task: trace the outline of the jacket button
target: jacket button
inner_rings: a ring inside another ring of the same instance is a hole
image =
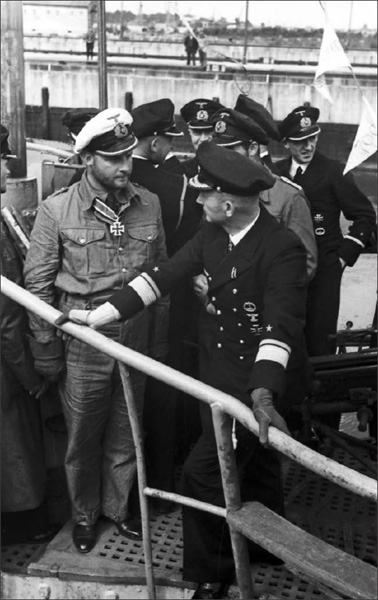
[[[244,360],[244,356],[239,356],[240,361],[241,360]]]
[[[233,312],[236,313],[237,312],[237,308],[233,308]]]
[[[153,239],[152,238],[152,235],[148,235],[147,238],[149,240]]]
[[[243,344],[245,343],[244,340],[240,340],[240,343]]]
[[[84,244],[86,240],[85,238],[81,238],[80,241],[81,244]]]
[[[211,299],[213,303],[214,302],[216,301],[216,297],[213,296]]]
[[[242,323],[239,322],[238,325],[238,327],[242,327]]]
[[[221,342],[220,344],[219,342],[217,345],[218,348],[221,348],[222,346]]]
[[[220,315],[221,314],[221,310],[218,309],[216,312],[216,314]]]
[[[238,290],[237,289],[233,289],[233,294],[237,294]]]
[[[125,273],[126,273],[128,269],[124,267],[123,269],[122,267],[122,272]]]
[[[124,248],[120,247],[118,250],[119,253],[123,253],[124,252]]]
[[[224,331],[224,329],[221,325],[220,330],[220,331]]]

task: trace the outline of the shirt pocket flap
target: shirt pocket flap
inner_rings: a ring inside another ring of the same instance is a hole
[[[62,236],[64,240],[68,240],[80,246],[85,246],[93,242],[97,242],[105,237],[105,231],[102,229],[67,229],[62,231]]]
[[[157,238],[158,231],[156,226],[145,226],[141,227],[128,227],[128,233],[130,237],[136,240],[139,240],[144,242],[151,243]]]

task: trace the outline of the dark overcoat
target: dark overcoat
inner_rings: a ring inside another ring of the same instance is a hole
[[[30,395],[29,391],[41,384],[42,378],[34,371],[34,361],[26,337],[29,330],[26,311],[23,307],[3,294],[1,294],[1,506],[2,512],[22,511],[36,508],[43,503],[45,495],[46,476],[44,450],[39,401]],[[2,243],[1,264],[1,271],[3,275],[18,285],[23,286],[22,265],[6,224],[1,221],[1,239]]]

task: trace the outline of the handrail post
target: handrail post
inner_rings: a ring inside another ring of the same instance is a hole
[[[145,563],[146,578],[149,600],[157,600],[154,580],[151,537],[151,533],[149,523],[149,515],[148,500],[144,492],[146,485],[146,472],[143,447],[143,437],[134,400],[134,396],[130,380],[129,372],[127,368],[122,362],[118,361],[118,364],[126,402],[136,453],[137,471],[142,522],[143,544]]]
[[[235,456],[231,438],[232,428],[232,419],[223,412],[219,404],[215,403],[211,405],[214,428],[222,479],[223,488],[227,512],[234,512],[240,509],[242,505],[240,497],[240,491]],[[250,600],[258,597],[254,592],[246,538],[239,531],[229,524],[230,534],[235,565],[236,577],[242,600]]]

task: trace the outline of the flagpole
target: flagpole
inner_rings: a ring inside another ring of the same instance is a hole
[[[247,56],[248,36],[248,24],[249,6],[249,2],[248,0],[246,1],[245,22],[244,43],[243,60],[243,64],[246,64],[247,60]]]
[[[346,44],[346,48],[349,48],[350,37],[351,31],[352,21],[353,7],[354,3],[353,0],[351,0],[350,3],[349,21],[347,37]]]

